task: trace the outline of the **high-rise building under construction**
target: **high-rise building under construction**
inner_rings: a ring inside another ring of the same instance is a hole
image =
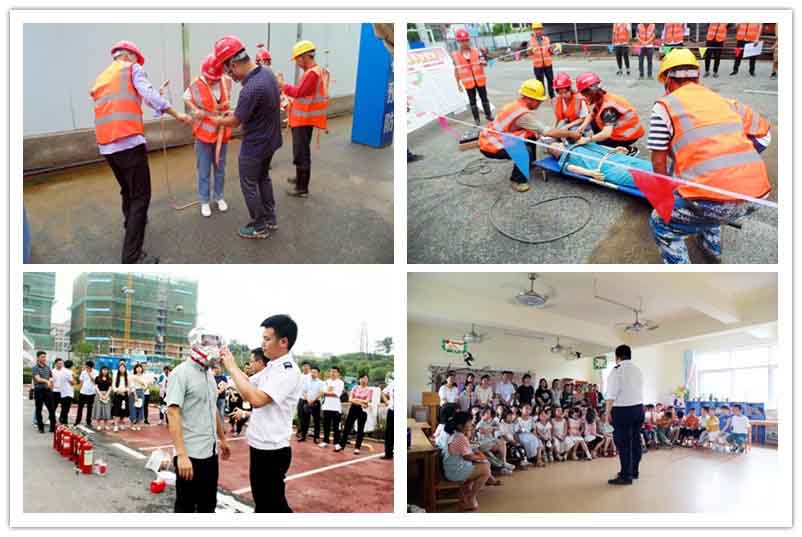
[[[187,334],[196,325],[198,286],[195,281],[160,274],[92,272],[79,275],[74,281],[71,314],[70,340],[73,345],[82,341],[89,342],[97,353],[122,354],[136,354],[141,353],[179,358],[188,354]]]
[[[55,285],[56,275],[52,272],[23,272],[23,331],[29,338],[37,350],[48,350],[52,349],[51,324],[51,313],[53,304],[55,300]]]

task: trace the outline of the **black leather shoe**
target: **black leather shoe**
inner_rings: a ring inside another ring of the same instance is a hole
[[[624,479],[620,477],[616,477],[616,478],[608,480],[608,484],[615,485],[630,485],[634,482],[630,479]]]

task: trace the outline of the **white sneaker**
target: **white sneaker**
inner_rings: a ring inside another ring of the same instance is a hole
[[[334,451],[335,452],[339,452],[343,450],[343,447],[339,444],[335,446]]]
[[[118,427],[116,424],[113,428],[114,433],[115,432],[118,432]]]
[[[509,463],[504,463],[505,468],[506,468],[511,471],[515,469],[515,466]]]
[[[205,217],[210,217],[212,213],[211,208],[209,203],[205,203],[201,204],[201,214]]]
[[[228,210],[228,206],[224,199],[219,199],[218,201],[217,199],[217,204],[219,211],[224,212]]]
[[[328,447],[328,444],[324,442],[317,445],[321,448],[324,448]]]
[[[358,449],[354,449],[353,453],[356,455],[359,455],[360,454],[360,450]]]
[[[504,467],[499,472],[500,474],[505,475],[512,475],[513,473],[513,471],[508,468]]]

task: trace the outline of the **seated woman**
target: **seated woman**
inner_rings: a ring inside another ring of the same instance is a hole
[[[637,189],[630,171],[620,165],[650,172],[654,171],[650,161],[627,155],[627,149],[622,147],[614,148],[608,147],[595,143],[575,144],[571,145],[560,142],[551,142],[547,150],[549,154],[559,161],[560,169],[578,175],[585,176],[596,182],[605,183]]]

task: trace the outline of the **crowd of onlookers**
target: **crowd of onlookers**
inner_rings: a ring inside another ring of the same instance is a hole
[[[555,462],[616,456],[612,425],[605,414],[604,399],[595,384],[583,384],[581,390],[572,382],[563,382],[556,378],[551,384],[543,377],[535,390],[529,374],[523,375],[521,385],[512,384],[513,373],[508,371],[491,387],[489,375],[483,375],[475,386],[474,374],[469,373],[461,384],[457,384],[455,374],[449,372],[438,393],[440,399],[439,424],[432,439],[441,452],[443,472],[445,479],[462,483],[460,502],[462,510],[478,509],[477,495],[485,485],[501,485],[499,477],[530,466],[542,467]],[[658,403],[645,405],[641,439],[644,452],[651,448],[693,447],[742,452],[745,448],[750,422],[736,403],[731,411],[726,405],[713,409],[704,406],[700,417],[692,407],[685,414],[684,409]]]

